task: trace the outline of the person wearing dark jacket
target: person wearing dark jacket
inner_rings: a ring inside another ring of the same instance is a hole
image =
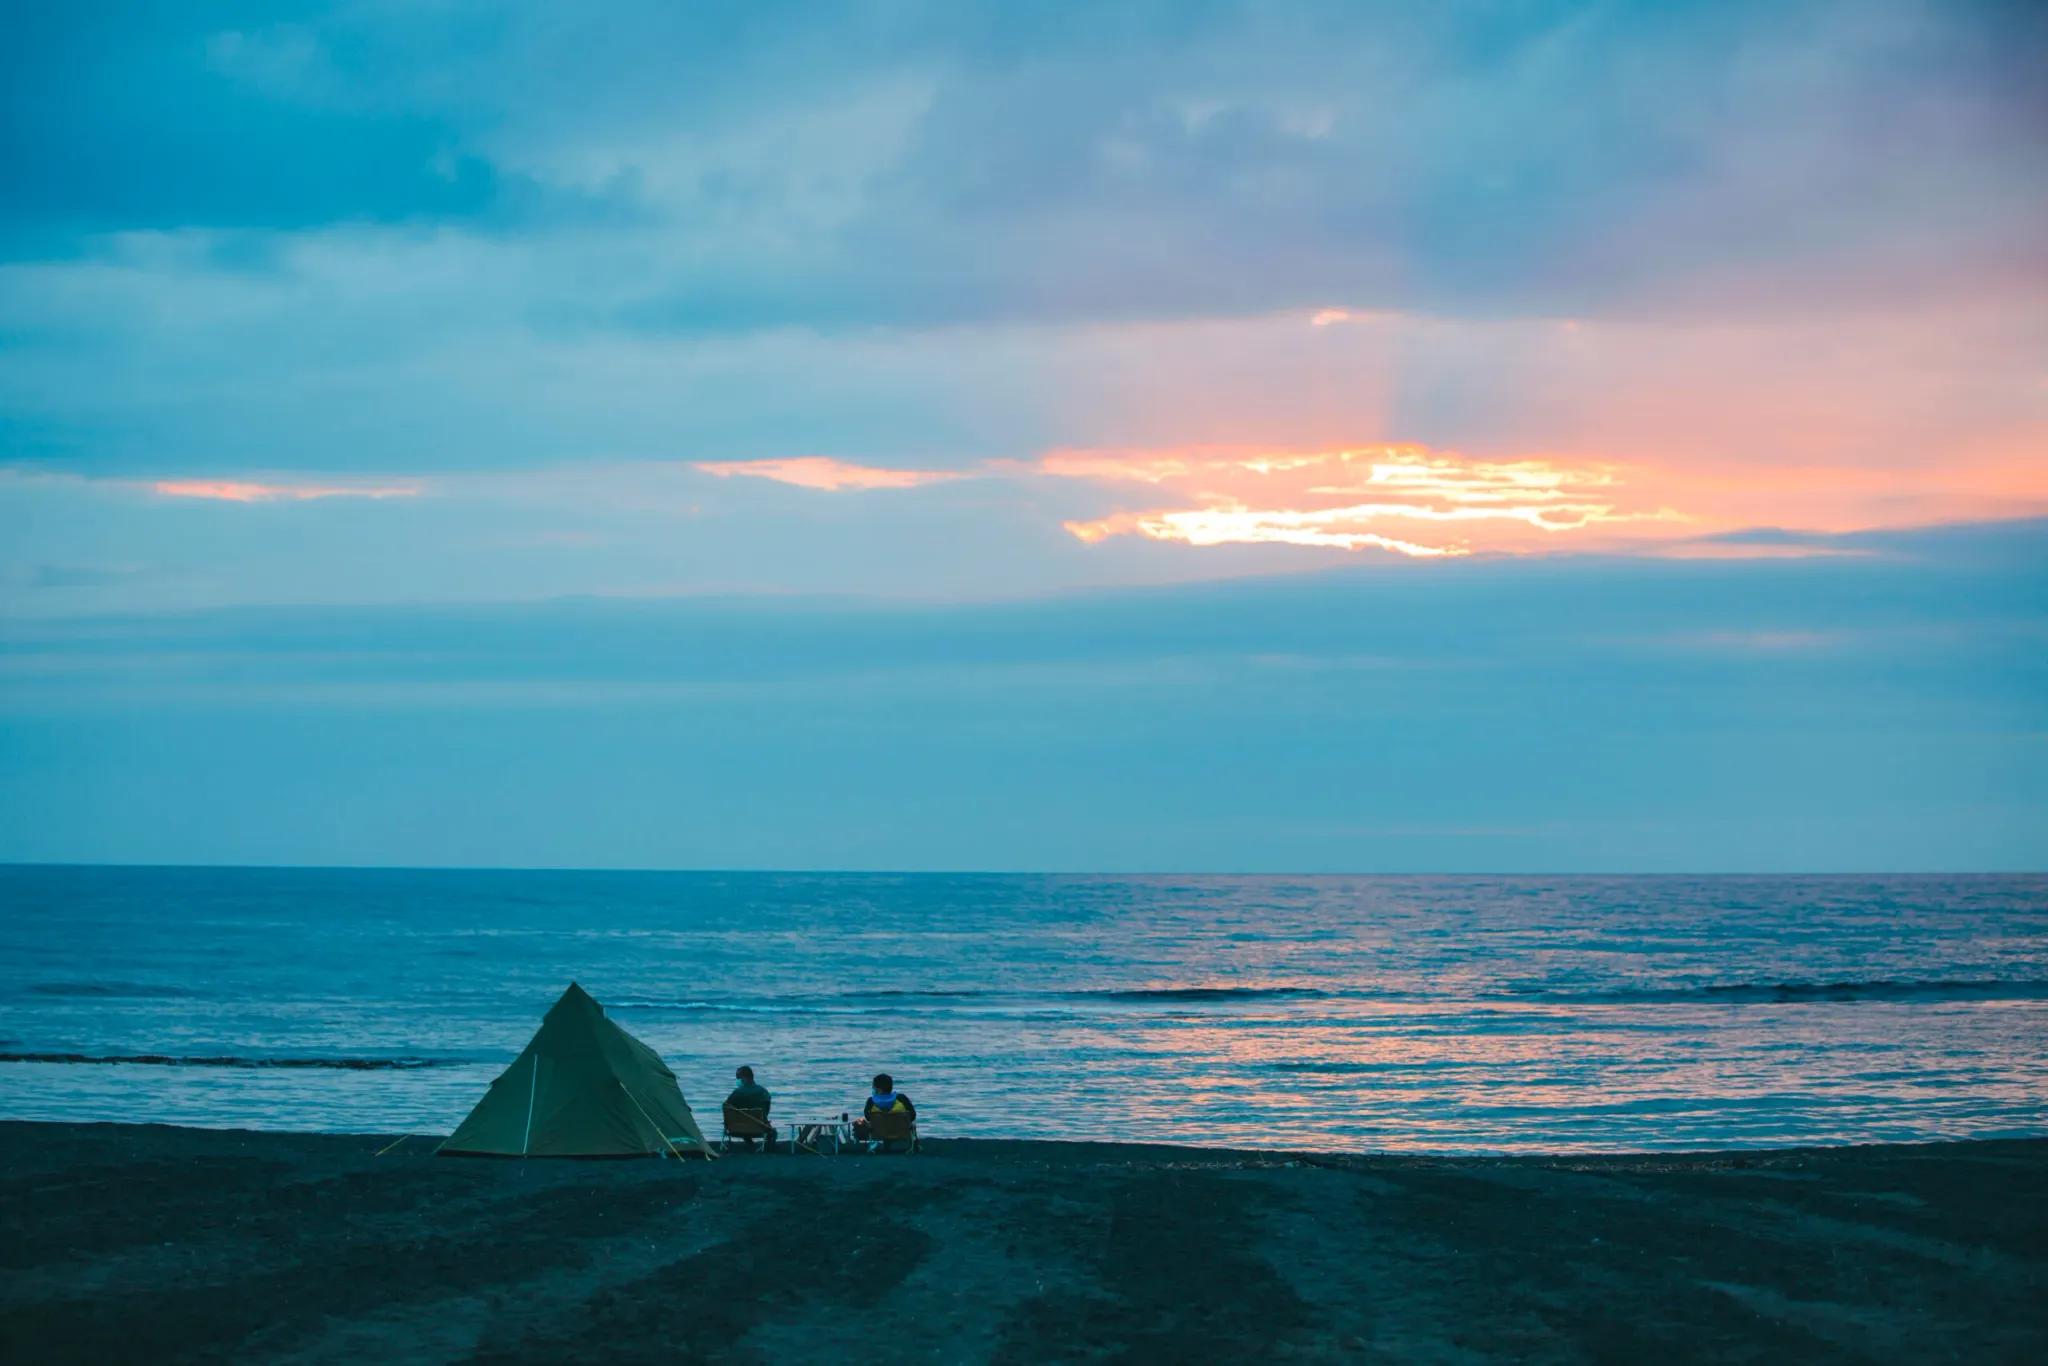
[[[724,1103],[727,1107],[748,1112],[766,1123],[772,1103],[772,1094],[756,1082],[752,1068],[744,1065],[737,1068],[735,1073],[737,1084]],[[752,1150],[754,1139],[747,1136],[744,1140],[747,1149]],[[772,1151],[772,1138],[768,1143]]]

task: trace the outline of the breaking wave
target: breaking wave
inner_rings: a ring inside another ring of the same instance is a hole
[[[1060,991],[905,990],[891,989],[768,999],[670,999],[620,998],[606,1002],[607,1009],[754,1014],[899,1014],[926,1002],[938,1009],[961,1008],[1044,1007],[1058,1003],[1087,1002],[1220,1002],[1295,999],[1325,999],[1366,993],[1340,993],[1305,987],[1192,987],[1114,988]]]
[[[1175,1001],[1291,999],[1323,999],[1338,994],[1316,988],[1290,987],[1192,986],[1154,988],[1116,989],[1060,993],[1066,999],[1102,999],[1132,1001],[1156,1000]]]
[[[1556,989],[1482,991],[1466,998],[1415,991],[1334,990],[1301,986],[1202,986],[1082,989],[1059,991],[906,990],[898,989],[768,998],[692,999],[622,998],[607,1003],[610,1008],[648,1011],[752,1014],[895,1015],[920,1009],[974,1013],[1077,1008],[1091,1002],[1107,1005],[1187,1005],[1271,1002],[1359,1001],[1498,1006],[1517,1004],[1608,1005],[1991,1001],[2048,999],[2048,979],[1791,981],[1576,990]]]
[[[1770,983],[1735,983],[1673,988],[1650,988],[1579,994],[1545,993],[1543,999],[1583,1002],[1648,1003],[1770,1003],[1882,1001],[1917,1002],[2048,999],[2048,979],[1905,980],[1877,979],[1848,981],[1790,981]]]

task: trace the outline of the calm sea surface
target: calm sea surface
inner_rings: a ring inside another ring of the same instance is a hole
[[[1185,878],[16,868],[0,868],[0,1118],[145,1121],[284,1129],[447,1132],[523,1045],[545,1009],[573,977],[669,1061],[702,1120],[712,1124],[735,1063],[753,1063],[785,1119],[824,1117],[857,1105],[872,1071],[891,1069],[937,1134],[1111,1138],[1267,1146],[1484,1152],[1675,1149],[2048,1133],[2048,878]]]

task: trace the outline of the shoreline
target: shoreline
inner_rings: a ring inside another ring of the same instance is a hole
[[[398,1360],[687,1359],[768,1360],[831,1343],[889,1342],[896,1360],[1189,1359],[1228,1350],[1333,1361],[1377,1354],[1406,1359],[2039,1359],[2048,1354],[2048,1138],[1813,1148],[1514,1156],[1307,1153],[1147,1144],[939,1137],[919,1156],[819,1158],[733,1155],[722,1161],[438,1161],[422,1138],[377,1156],[396,1136],[0,1121],[0,1357],[69,1361],[147,1355],[368,1357]]]
[[[1450,1149],[1264,1148],[1152,1140],[1053,1139],[947,1133],[921,1139],[923,1149],[953,1156],[1014,1157],[1037,1153],[1072,1161],[1146,1154],[1218,1161],[1290,1161],[1341,1166],[1378,1163],[1521,1164],[1669,1162],[1746,1166],[1777,1157],[1964,1149],[1985,1145],[2048,1145],[2048,1127],[2041,1132],[1952,1138],[1736,1147],[1649,1149],[1574,1148],[1540,1152],[1479,1151]],[[148,1121],[0,1119],[0,1136],[15,1131],[51,1131],[53,1135],[98,1131],[119,1134],[203,1135],[259,1142],[333,1141],[402,1145],[400,1151],[430,1151],[448,1134],[389,1130],[271,1129]],[[631,1158],[587,1158],[535,1157],[519,1159],[538,1163],[636,1160]]]

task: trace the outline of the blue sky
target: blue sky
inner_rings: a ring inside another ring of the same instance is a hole
[[[2038,6],[1866,3],[1346,5],[621,5],[599,17],[526,4],[66,5],[20,15],[0,71],[0,858],[268,862],[1253,870],[2009,868],[2047,860],[2048,118]]]

